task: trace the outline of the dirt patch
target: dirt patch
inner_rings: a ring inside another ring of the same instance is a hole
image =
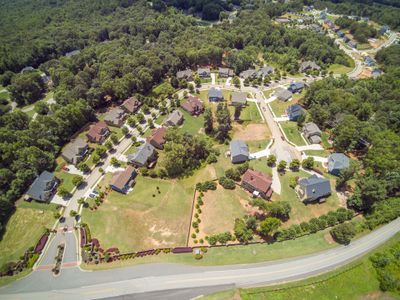
[[[269,129],[266,124],[260,123],[262,124],[250,124],[246,126],[235,124],[233,126],[234,133],[233,136],[234,139],[240,139],[246,141],[256,141],[269,139],[271,136]]]
[[[364,68],[358,77],[360,78],[358,79],[363,79],[370,78],[372,75],[372,70],[370,69]]]
[[[329,244],[334,244],[335,242],[332,237],[330,233],[326,233],[324,236],[324,238],[328,243]]]

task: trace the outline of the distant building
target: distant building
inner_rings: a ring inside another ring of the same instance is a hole
[[[106,113],[104,120],[109,126],[120,127],[123,125],[126,117],[127,116],[125,111],[121,108],[120,107],[116,107]]]
[[[345,33],[344,32],[339,30],[337,33],[337,34],[339,38],[343,38],[345,35]]]
[[[54,174],[47,171],[43,171],[34,181],[31,185],[26,193],[28,197],[37,201],[48,202],[55,192],[59,181]]]
[[[243,176],[241,184],[242,187],[250,192],[255,196],[260,196],[266,200],[270,198],[273,192],[271,187],[272,185],[272,178],[269,176],[261,172],[249,169],[248,169]]]
[[[110,131],[107,125],[104,121],[100,121],[91,126],[87,134],[86,135],[89,141],[93,143],[103,143],[104,141],[110,133]]]
[[[35,70],[36,69],[31,66],[27,66],[25,67],[21,70],[21,73],[31,72]]]
[[[182,112],[178,110],[174,110],[167,118],[164,122],[164,125],[167,126],[177,126],[182,124],[183,123],[184,117]]]
[[[375,65],[375,61],[370,57],[369,56],[365,57],[364,61],[366,65],[370,67]]]
[[[129,189],[132,185],[134,182],[135,177],[136,178],[137,174],[136,170],[131,166],[127,166],[127,167],[124,171],[116,172],[113,175],[109,183],[110,187],[114,190],[121,193],[127,193]]]
[[[127,113],[134,113],[140,108],[141,104],[141,102],[134,96],[125,100],[120,107]]]
[[[317,175],[312,175],[311,177],[305,178],[300,179],[297,188],[296,186],[296,191],[301,201],[306,203],[313,202],[319,200],[322,202],[322,198],[329,196],[331,193],[331,188],[329,180],[325,178],[316,176]]]
[[[353,41],[350,41],[346,44],[350,47],[356,49],[358,45],[357,44],[357,43]]]
[[[191,81],[193,80],[192,71],[191,69],[185,69],[187,70],[178,71],[176,74],[177,79],[186,79],[187,81]]]
[[[150,144],[146,142],[137,148],[135,153],[130,155],[128,155],[128,162],[136,167],[150,167],[154,166],[155,163],[157,158],[157,153],[154,147]]]
[[[330,174],[337,176],[339,176],[342,170],[347,169],[350,165],[350,160],[347,156],[342,153],[333,153],[329,156],[328,161],[328,170]]]
[[[245,92],[238,92],[234,91],[231,96],[231,99],[232,105],[245,106],[247,102],[247,93]]]
[[[88,146],[87,142],[80,138],[78,138],[67,145],[62,152],[61,155],[67,162],[74,164],[76,164],[83,160],[86,155],[88,151]]]
[[[383,25],[379,30],[379,34],[382,35],[383,35],[389,31],[390,31],[390,30],[389,26],[385,25]]]
[[[249,150],[247,145],[244,141],[240,140],[232,140],[230,143],[230,152],[231,162],[234,163],[242,163],[248,160],[249,160]]]
[[[305,112],[303,108],[300,105],[296,104],[292,104],[294,105],[290,105],[287,110],[287,114],[289,118],[290,121],[297,121],[301,116],[305,114]]]
[[[327,17],[327,13],[324,11],[323,10],[320,14],[320,19],[325,20]]]
[[[247,79],[254,79],[257,75],[257,71],[254,69],[247,69],[249,70],[242,71],[239,76],[244,79],[246,80]]]
[[[208,98],[210,102],[217,102],[222,101],[224,100],[222,91],[219,89],[213,87],[212,86],[208,92]]]
[[[199,77],[203,78],[208,77],[212,76],[211,75],[211,73],[210,68],[199,68],[197,72]]]
[[[301,93],[304,87],[304,83],[300,82],[296,82],[291,84],[290,85],[288,89],[290,92],[295,93]]]
[[[270,66],[265,66],[261,68],[257,71],[257,73],[256,77],[263,77],[268,76],[274,73],[274,68]]]
[[[292,92],[286,89],[281,89],[276,92],[275,93],[276,97],[280,100],[283,101],[287,101],[292,98],[293,94]]]
[[[153,129],[152,134],[152,135],[147,138],[146,141],[153,146],[158,149],[163,149],[163,145],[165,144],[165,137],[167,132],[167,128],[163,127],[159,127],[161,128],[157,128]]]
[[[197,97],[193,96],[189,96],[187,101],[185,102],[181,105],[182,109],[183,109],[193,116],[195,115],[197,116],[204,112],[204,106],[201,100]]]
[[[305,72],[309,70],[313,70],[311,71],[318,70],[318,71],[322,68],[314,61],[304,61],[306,62],[302,62],[299,69],[301,73],[302,72]]]
[[[234,71],[232,69],[228,68],[221,68],[220,66],[219,71],[219,76],[223,78],[231,77],[234,76]]]
[[[382,71],[379,69],[374,69],[371,74],[373,78],[374,77],[375,78],[381,75],[382,75]]]
[[[310,122],[311,123],[306,123],[303,127],[303,132],[306,139],[312,144],[317,144],[321,143],[321,139],[322,133],[318,126],[314,123]]]
[[[75,50],[68,52],[64,55],[67,57],[72,57],[79,54],[80,52],[80,50]]]

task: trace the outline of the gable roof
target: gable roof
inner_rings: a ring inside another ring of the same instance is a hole
[[[304,109],[299,105],[297,104],[292,104],[294,105],[290,105],[287,110],[287,113],[290,119],[298,118],[299,117],[305,113]]]
[[[232,99],[231,97],[232,103],[237,104],[246,104],[247,100],[247,93],[245,92],[240,92],[234,91],[232,94]]]
[[[273,73],[274,72],[274,68],[270,66],[265,66],[261,68],[257,71],[257,75],[258,77],[262,76],[266,76]]]
[[[250,185],[257,190],[264,193],[267,193],[270,188],[272,184],[272,178],[265,174],[259,171],[249,169],[244,173],[242,181]]]
[[[46,201],[46,191],[48,191],[52,188],[49,185],[53,182],[55,178],[54,174],[47,171],[43,171],[34,181],[26,193],[29,197],[33,198],[33,199]]]
[[[188,78],[192,77],[192,70],[190,69],[185,69],[187,70],[182,70],[177,72],[176,75],[177,78],[180,79],[184,78]]]
[[[286,89],[281,89],[279,90],[275,93],[277,97],[278,98],[282,100],[286,100],[285,101],[289,99],[293,96],[292,92]]]
[[[64,55],[67,57],[71,57],[79,54],[80,52],[80,50],[75,50],[68,52]]]
[[[163,122],[166,123],[172,123],[174,125],[178,125],[181,120],[182,120],[183,116],[182,112],[178,110],[174,110],[171,114],[169,114],[168,118]]]
[[[63,155],[70,159],[72,159],[79,154],[80,154],[81,151],[88,146],[87,142],[81,138],[77,138],[66,146],[62,152]]]
[[[208,68],[198,68],[198,71],[197,72],[199,75],[204,74],[206,75],[210,75],[211,71],[210,72],[210,68],[206,67]]]
[[[219,74],[221,75],[228,76],[232,76],[234,75],[234,71],[233,70],[229,68],[225,68],[219,67]]]
[[[104,120],[107,121],[109,121],[113,123],[116,122],[118,122],[125,117],[125,113],[126,114],[122,108],[118,107],[115,108],[106,113]]]
[[[137,176],[137,172],[135,171],[134,167],[130,166],[126,166],[128,167],[123,171],[119,172],[115,172],[109,183],[111,185],[112,185],[121,190],[123,190],[128,183],[129,185],[129,182],[132,178]]]
[[[317,65],[315,61],[304,61],[306,62],[302,62],[300,66],[300,70],[301,72],[305,71],[309,69],[314,70],[319,70],[321,69],[319,65]]]
[[[155,150],[155,148],[150,144],[146,142],[146,143],[143,144],[139,146],[134,154],[128,155],[128,161],[133,162],[131,161],[136,162],[142,165],[145,165],[149,159],[154,154]]]
[[[244,71],[243,70],[240,74],[240,78],[241,77],[245,79],[252,77],[254,77],[256,74],[256,70],[254,69],[249,69]]]
[[[90,138],[96,141],[100,141],[103,136],[102,132],[105,129],[109,130],[107,125],[104,121],[100,121],[91,126],[87,134]]]
[[[159,145],[161,145],[165,143],[165,136],[167,132],[167,128],[163,127],[159,127],[161,128],[155,128],[153,131],[151,136],[147,138],[147,142],[151,143],[151,141],[153,141],[157,143]]]
[[[216,87],[211,87],[208,93],[208,97],[211,98],[221,98],[222,100],[223,96],[222,91],[219,89],[214,88]]]
[[[134,96],[132,96],[124,101],[121,106],[123,108],[127,111],[131,113],[132,113],[136,112],[141,105],[141,102]]]
[[[203,109],[203,104],[199,98],[190,95],[187,101],[181,105],[182,108],[191,113],[204,110]]]
[[[240,155],[249,156],[249,150],[247,144],[242,140],[232,140],[230,143],[230,149],[231,157],[234,157]]]
[[[329,156],[328,161],[328,170],[330,171],[335,170],[339,170],[348,168],[350,164],[350,161],[348,157],[342,153],[333,153]]]
[[[314,135],[316,134],[321,135],[322,132],[321,131],[318,126],[314,123],[312,122],[308,122],[310,123],[306,123],[303,127],[303,130],[306,135],[307,136]]]
[[[331,188],[329,180],[325,178],[316,176],[317,175],[313,175],[307,178],[303,178],[299,180],[299,184],[303,189],[308,200],[315,200],[319,198],[327,195],[331,193]]]

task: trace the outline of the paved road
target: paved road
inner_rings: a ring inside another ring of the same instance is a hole
[[[185,295],[194,288],[199,288],[198,294],[207,294],[207,290],[215,290],[226,288],[226,286],[245,287],[269,284],[304,278],[332,270],[353,260],[365,254],[394,236],[400,229],[400,217],[398,219],[363,237],[354,241],[349,246],[340,246],[333,249],[310,255],[296,258],[257,264],[235,265],[219,267],[198,267],[170,264],[137,265],[133,267],[93,272],[82,272],[76,268],[67,269],[62,272],[59,278],[55,279],[50,272],[38,271],[0,290],[1,298],[8,299],[91,299],[136,294],[139,298],[146,299],[146,295],[157,295],[161,300],[163,294],[166,298],[171,293],[180,294],[174,299],[188,299],[196,295],[192,293]]]

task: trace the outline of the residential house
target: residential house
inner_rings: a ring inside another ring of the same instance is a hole
[[[152,134],[152,135],[147,138],[146,141],[153,146],[158,149],[163,149],[163,145],[165,144],[165,137],[167,132],[167,128],[163,127],[159,127],[161,128],[157,128],[153,129]]]
[[[243,106],[245,106],[247,102],[247,93],[245,92],[238,92],[234,91],[231,95],[231,99],[232,105]]]
[[[252,79],[256,78],[257,74],[257,71],[254,69],[247,69],[249,70],[242,71],[239,76],[244,79]]]
[[[26,193],[28,197],[37,201],[48,202],[52,196],[55,192],[59,181],[54,174],[47,171],[43,171],[34,181],[31,185]]]
[[[343,38],[345,35],[345,33],[344,32],[339,30],[337,33],[337,34],[339,38]]]
[[[67,162],[74,164],[76,164],[83,160],[88,151],[88,146],[87,142],[80,138],[78,138],[67,145],[62,152],[61,155]]]
[[[370,67],[375,65],[375,62],[370,56],[366,56],[364,60],[365,64]]]
[[[176,74],[177,79],[181,80],[182,79],[186,79],[187,81],[191,81],[193,80],[192,71],[191,69],[185,69],[187,70],[178,71]]]
[[[291,22],[292,21],[286,18],[278,18],[276,19],[275,20],[275,21],[282,24],[286,24]]]
[[[211,87],[209,91],[208,92],[208,98],[210,102],[216,102],[223,101],[224,99],[223,94],[221,90],[214,87]]]
[[[347,156],[342,153],[333,153],[329,156],[328,161],[328,172],[333,175],[338,176],[339,176],[341,171],[348,168],[350,165],[350,160]]]
[[[320,14],[320,19],[324,20],[327,19],[327,13],[324,11],[323,10]]]
[[[41,76],[41,79],[44,84],[48,84],[51,79],[52,78],[44,73],[43,73],[39,76]]]
[[[120,107],[127,113],[134,113],[139,109],[142,104],[135,96],[134,96],[125,100]]]
[[[21,70],[21,74],[22,73],[30,72],[35,70],[36,69],[31,66],[27,66],[25,67]]]
[[[268,76],[274,73],[274,68],[270,66],[265,66],[261,68],[257,71],[257,73],[256,77],[263,77]]]
[[[325,32],[323,31],[322,27],[317,24],[312,24],[309,26],[311,30],[317,33],[322,34]]]
[[[110,187],[114,190],[118,192],[126,194],[134,182],[135,179],[137,175],[137,173],[133,166],[127,166],[127,168],[123,171],[115,172],[112,177],[109,183]]]
[[[373,78],[374,77],[375,78],[381,75],[382,73],[383,72],[379,69],[374,69],[371,74]]]
[[[317,144],[321,143],[321,137],[322,133],[321,131],[315,123],[311,122],[310,123],[306,123],[303,127],[303,132],[306,139],[312,144]]]
[[[299,105],[297,104],[292,104],[294,105],[290,105],[287,109],[287,114],[289,118],[290,121],[297,121],[300,117],[304,115],[305,113],[304,109]]]
[[[67,57],[72,57],[79,54],[80,52],[80,50],[75,50],[68,52],[64,55]]]
[[[325,178],[316,176],[317,175],[312,175],[311,177],[305,178],[300,179],[296,188],[296,191],[301,201],[306,203],[313,202],[318,200],[323,203],[324,199],[321,199],[328,196],[331,194],[331,188],[329,180]]]
[[[241,163],[246,161],[249,160],[249,150],[247,145],[244,141],[240,140],[232,140],[230,143],[230,152],[231,162],[234,163]]]
[[[278,99],[282,101],[287,101],[292,98],[293,94],[292,92],[286,89],[281,89],[277,91],[276,90],[275,94],[277,98]]]
[[[197,72],[199,77],[203,78],[208,77],[212,76],[211,75],[211,73],[210,68],[199,68]]]
[[[86,135],[89,141],[93,143],[98,143],[100,144],[104,142],[104,141],[110,133],[110,131],[107,125],[104,121],[100,121],[91,126],[87,134]]]
[[[271,187],[272,185],[272,178],[269,176],[259,171],[248,169],[244,174],[242,179],[241,186],[250,192],[255,196],[260,196],[266,200],[270,198],[273,192]]]
[[[193,116],[195,115],[197,116],[204,112],[204,106],[201,100],[197,97],[193,96],[189,96],[187,101],[182,104],[181,107]]]
[[[225,78],[234,76],[234,71],[232,69],[228,68],[221,68],[220,66],[219,71],[219,77]]]
[[[343,38],[343,41],[346,43],[350,41],[351,40],[351,36],[347,35],[346,34]]]
[[[389,31],[390,31],[390,30],[389,26],[385,25],[383,25],[379,30],[379,34],[382,35],[383,35]]]
[[[117,107],[115,108],[106,113],[104,120],[107,125],[117,127],[122,127],[124,123],[124,121],[127,115],[125,111],[121,108],[119,107]]]
[[[346,44],[350,47],[356,49],[358,45],[357,44],[357,43],[353,41],[350,41]]]
[[[311,71],[318,70],[318,71],[322,68],[314,61],[304,61],[306,62],[302,62],[299,69],[301,73],[302,72],[305,72],[309,70],[313,70]]]
[[[154,147],[150,144],[146,142],[141,145],[137,148],[135,153],[133,154],[128,155],[127,160],[128,158],[128,162],[136,167],[153,167],[157,159],[157,153]]]
[[[167,126],[177,126],[182,124],[184,117],[182,112],[178,110],[174,110],[167,118],[164,122],[164,125]]]
[[[300,82],[296,82],[291,84],[290,85],[288,89],[290,92],[295,93],[301,93],[304,87],[304,83]]]

